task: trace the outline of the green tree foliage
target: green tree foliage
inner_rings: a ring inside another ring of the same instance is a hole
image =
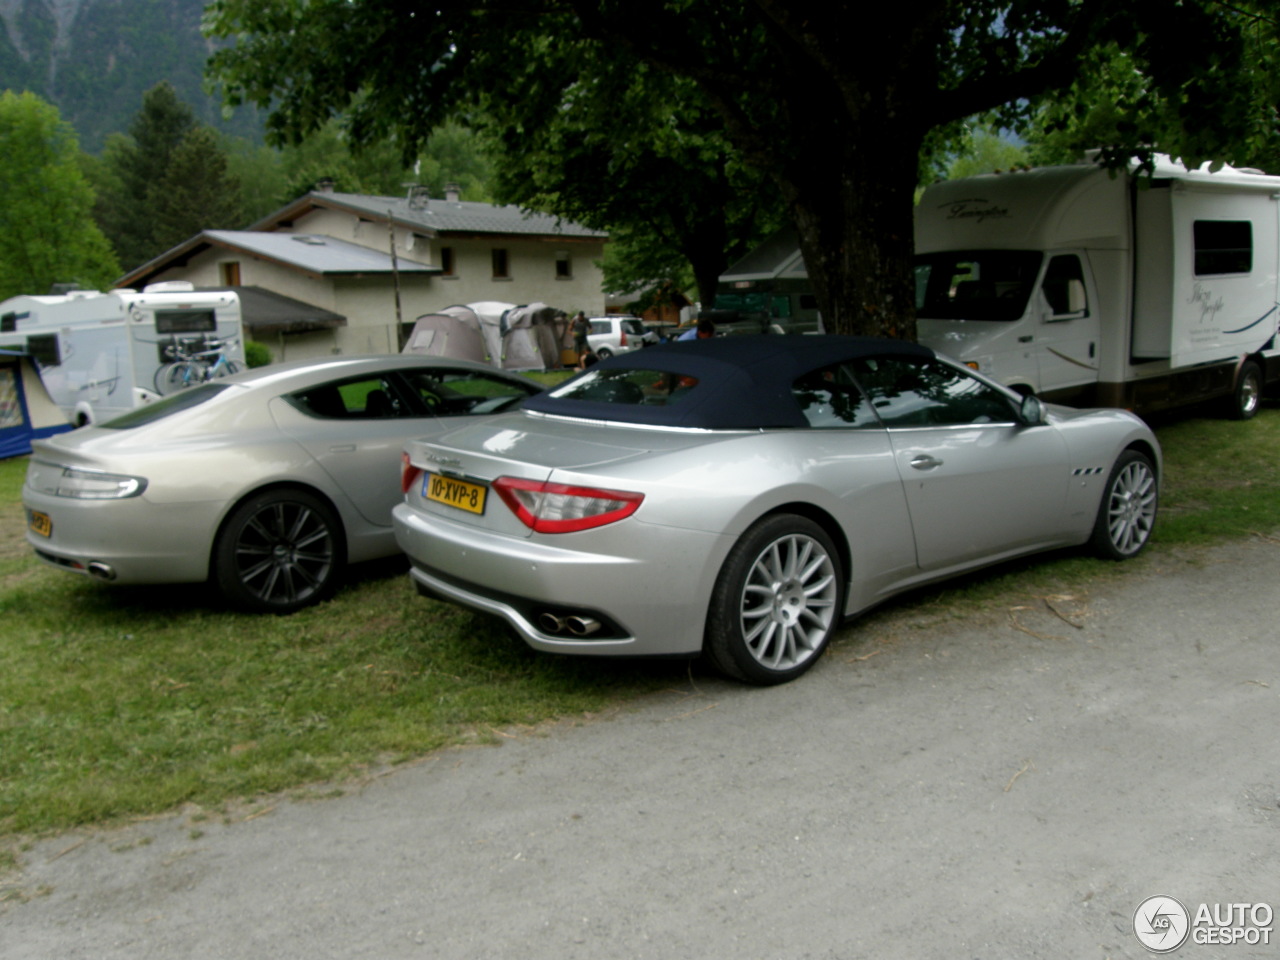
[[[688,276],[708,303],[725,268],[784,222],[777,191],[760,170],[746,165],[725,138],[718,117],[692,80],[612,56],[595,41],[551,48],[544,57],[526,61],[524,70],[501,87],[484,90],[476,117],[500,148],[495,162],[498,198],[609,231],[623,250],[606,260],[606,278],[612,290],[650,293]]]
[[[232,228],[241,226],[242,209],[238,182],[228,173],[226,155],[212,132],[198,124],[189,106],[179,99],[172,86],[163,82],[147,92],[130,128],[130,137],[110,137],[103,154],[103,168],[98,175],[100,200],[97,211],[100,225],[115,247],[121,262],[130,267],[141,265],[203,229]]]
[[[969,117],[1000,109],[1003,126],[1023,118],[1052,97],[1061,109],[1087,114],[1094,102],[1093,74],[1115,55],[1129,57],[1137,82],[1113,87],[1123,119],[1106,155],[1111,160],[1153,145],[1194,162],[1271,137],[1280,89],[1276,17],[1265,0],[927,0],[877,7],[870,26],[864,5],[826,0],[484,0],[454,6],[420,7],[389,0],[214,0],[206,20],[214,35],[239,39],[212,62],[232,101],[272,108],[268,128],[278,139],[296,139],[342,112],[355,142],[393,136],[409,153],[454,106],[474,92],[499,89],[543,62],[545,84],[560,83],[552,53],[568,49],[650,67],[694,82],[740,156],[770,177],[798,234],[823,317],[832,330],[913,337],[912,210],[922,148]]]
[[[0,167],[0,299],[20,294],[46,294],[54,282],[74,282],[85,288],[105,288],[120,271],[105,237],[92,222],[93,193],[81,170],[78,144],[70,125],[62,121],[56,108],[32,94],[0,93]]]

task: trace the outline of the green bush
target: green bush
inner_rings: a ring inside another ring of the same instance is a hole
[[[266,345],[256,341],[247,341],[245,345],[245,358],[248,368],[255,368],[269,365],[272,361],[272,356]]]

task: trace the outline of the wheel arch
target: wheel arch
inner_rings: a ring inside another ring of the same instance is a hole
[[[1137,439],[1130,442],[1125,446],[1123,450],[1132,450],[1145,456],[1151,463],[1158,483],[1161,479],[1161,458],[1154,447],[1147,440]]]
[[[852,561],[851,551],[844,532],[834,516],[821,507],[809,502],[799,501],[792,501],[772,507],[755,520],[750,526],[772,516],[783,514],[791,514],[801,516],[812,521],[822,528],[835,546],[841,563],[843,579],[847,585],[851,577]]]

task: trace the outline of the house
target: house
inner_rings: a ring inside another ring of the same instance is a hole
[[[343,353],[397,352],[417,317],[456,304],[493,300],[521,304],[541,301],[570,313],[603,314],[604,300],[600,262],[607,234],[546,215],[525,212],[516,207],[462,201],[450,190],[444,199],[429,198],[421,187],[411,187],[404,198],[338,193],[324,184],[243,231],[206,230],[121,277],[116,286],[139,287],[162,281],[187,280],[199,288],[254,287],[316,308],[316,316],[300,323],[259,320],[247,306],[244,319],[252,337],[266,343],[277,360]]]

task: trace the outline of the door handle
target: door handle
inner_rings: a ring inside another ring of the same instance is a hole
[[[943,461],[928,455],[921,454],[913,458],[910,463],[913,468],[919,470],[928,470],[942,465]]]
[[[1033,341],[1033,335],[1026,335],[1018,337],[1018,341],[1021,343],[1028,343]]]

